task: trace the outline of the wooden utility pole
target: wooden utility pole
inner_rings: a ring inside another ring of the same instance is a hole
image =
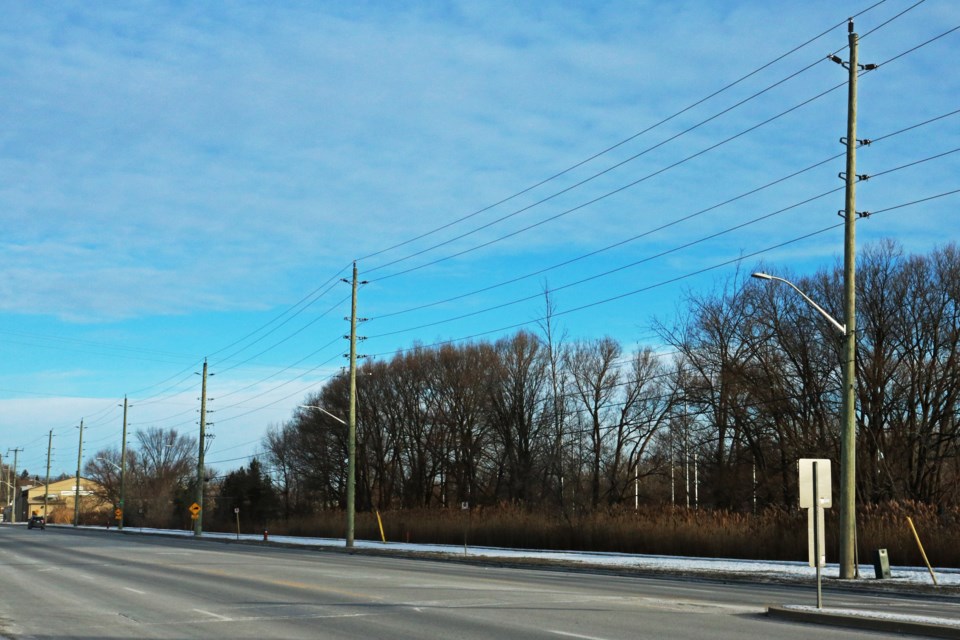
[[[845,330],[842,357],[842,412],[840,458],[840,538],[839,561],[841,579],[853,579],[856,575],[856,469],[856,444],[855,367],[856,335],[855,266],[856,258],[855,225],[857,216],[856,205],[856,150],[858,142],[856,137],[857,121],[857,80],[861,67],[858,63],[858,39],[852,20],[848,23],[848,38],[850,57],[847,67],[849,72],[846,144],[844,263],[844,318]]]
[[[202,383],[201,394],[199,446],[197,468],[197,485],[195,502],[201,509],[196,515],[194,522],[194,535],[198,537],[202,535],[202,513],[204,490],[204,459],[206,435],[205,432],[206,423],[205,419],[206,413],[206,391],[208,366],[205,358],[203,365],[202,372]]]
[[[18,453],[24,449],[21,448],[14,448],[12,450],[14,454],[14,461],[12,478],[12,482],[11,482],[14,493],[12,502],[11,517],[11,522],[15,523],[17,519],[17,501],[20,493],[17,487]],[[7,450],[9,454],[11,450]]]
[[[354,547],[355,517],[355,501],[356,455],[356,354],[357,295],[358,275],[356,263],[354,261],[352,273],[352,288],[350,326],[349,375],[348,450],[347,501],[346,548]]]
[[[83,432],[84,421],[82,418],[79,427],[78,459],[77,464],[77,471],[75,481],[75,494],[74,517],[73,527],[77,527],[79,523],[80,491],[81,466],[82,462]]]
[[[127,429],[128,401],[125,395],[123,406],[122,440],[121,447],[120,476],[120,488],[118,508],[120,512],[118,520],[118,530],[122,530],[125,516],[125,475],[126,465]]]
[[[52,428],[49,432],[48,441],[48,446],[46,470],[44,493],[43,515],[45,524],[47,519],[47,505],[49,501],[49,496],[48,492],[49,486],[50,469],[51,461],[52,439]]]

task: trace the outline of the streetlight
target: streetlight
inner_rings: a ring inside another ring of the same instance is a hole
[[[843,393],[840,460],[840,554],[841,578],[851,578],[859,575],[856,564],[855,467],[856,424],[854,388],[855,384],[855,363],[852,356],[847,355],[842,362]],[[799,293],[801,297],[836,328],[840,331],[845,339],[844,353],[849,354],[854,352],[850,345],[854,337],[847,327],[854,326],[852,313],[847,319],[847,324],[841,324],[810,298],[793,283],[785,279],[760,272],[751,274],[754,278],[785,283]]]
[[[119,472],[121,469],[121,467],[115,463],[107,459],[102,457],[97,457],[96,460],[104,462],[112,466]]]
[[[355,493],[352,486],[354,478],[355,460],[355,447],[348,447],[348,469],[347,502],[346,508],[347,514],[345,545],[348,548],[353,547],[353,536],[355,516]],[[315,409],[331,418],[350,429],[350,424],[346,421],[318,405],[299,405],[300,408]]]
[[[347,422],[342,419],[324,408],[320,406],[312,405],[299,405],[300,408],[316,409],[320,411],[345,426],[347,426]]]
[[[781,282],[786,284],[792,288],[809,304],[835,327],[840,331],[843,336],[847,335],[846,326],[835,319],[794,284],[788,280],[783,278],[760,272],[754,272],[751,277],[764,280],[769,280]]]

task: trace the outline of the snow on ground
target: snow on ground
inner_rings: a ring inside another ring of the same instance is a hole
[[[511,560],[542,560],[584,565],[642,569],[679,574],[696,574],[739,575],[756,578],[793,580],[815,576],[815,570],[805,562],[724,559],[594,552],[550,551],[455,545],[421,544],[356,540],[354,547],[399,553],[436,554],[440,555]],[[891,579],[881,581],[886,584],[932,585],[931,577],[926,567],[891,566]],[[344,547],[344,539],[270,535],[268,541],[286,545],[312,547]],[[960,587],[960,569],[934,569],[938,585]],[[248,541],[262,541],[262,535],[203,532],[203,538]],[[127,527],[124,532],[140,532],[158,535],[193,536],[193,531]],[[862,563],[859,567],[860,580],[876,581],[873,565]],[[823,571],[823,578],[839,579],[838,564],[828,564]]]

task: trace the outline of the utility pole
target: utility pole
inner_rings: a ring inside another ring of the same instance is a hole
[[[21,448],[13,448],[14,458],[14,462],[12,479],[12,483],[14,491],[11,515],[11,522],[16,523],[17,501],[20,492],[17,488],[17,477],[18,457],[18,453],[24,449]],[[12,451],[8,449],[8,453]]]
[[[841,579],[852,579],[857,576],[856,555],[856,372],[855,352],[856,348],[855,263],[856,259],[855,224],[858,214],[856,210],[856,182],[867,177],[856,175],[856,161],[857,79],[860,71],[876,69],[876,65],[859,65],[858,60],[858,36],[854,31],[854,25],[851,19],[848,24],[849,63],[845,63],[836,56],[830,56],[831,60],[846,67],[849,73],[848,90],[848,105],[846,143],[844,262],[844,317],[845,329],[842,356],[842,410],[840,464],[840,538],[839,561]]]
[[[74,521],[73,526],[77,528],[79,521],[80,493],[80,485],[82,457],[83,437],[83,420],[82,418],[79,427],[79,435],[78,454],[77,471],[75,481],[75,494],[74,517]]]
[[[48,488],[49,490],[49,482],[51,458],[52,442],[52,428],[49,432],[48,441],[48,446],[44,495],[43,513],[44,521],[46,524],[47,516],[47,506],[49,499]]]
[[[118,508],[120,512],[118,520],[118,530],[122,530],[125,517],[125,478],[126,462],[127,432],[128,400],[125,394],[123,408],[122,436],[121,451],[120,474],[120,488]]]
[[[10,493],[8,488],[5,488],[4,482],[0,479],[0,491],[2,491],[2,495],[7,499],[3,500],[4,505],[9,501],[9,497]],[[3,469],[2,458],[2,454],[0,454],[0,474],[2,474]]]
[[[206,437],[205,431],[207,374],[208,370],[207,360],[205,359],[203,364],[202,373],[202,383],[201,394],[199,448],[198,454],[197,473],[197,486],[195,502],[199,506],[201,510],[197,512],[194,522],[194,535],[198,537],[202,535],[202,513],[204,490],[204,457]]]
[[[348,426],[348,456],[347,501],[346,548],[354,547],[356,455],[356,354],[357,295],[358,275],[356,263],[354,261],[352,273],[352,286],[350,327],[349,374],[349,403]]]

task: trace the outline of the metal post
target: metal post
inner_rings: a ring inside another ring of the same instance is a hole
[[[696,450],[694,453],[694,509],[698,511],[699,503],[699,492],[698,463],[698,453]]]
[[[346,541],[345,546],[351,549],[354,545],[355,501],[356,456],[356,358],[357,290],[358,276],[356,263],[354,261],[352,273],[352,286],[350,328],[349,375],[348,452]]]
[[[671,431],[670,438],[670,478],[671,500],[671,507],[675,506],[675,462],[674,439],[674,433]]]
[[[856,326],[855,279],[855,222],[857,214],[855,208],[856,168],[856,133],[858,57],[858,37],[851,21],[848,26],[850,55],[849,66],[848,111],[846,145],[844,264],[844,310],[845,336],[842,360],[842,405],[843,415],[841,429],[840,545],[839,556],[840,579],[851,579],[855,577],[854,569],[856,525],[855,472],[856,456],[855,372]]]
[[[689,460],[688,435],[685,429],[684,440],[684,463],[685,485],[685,490],[686,508],[690,509],[690,477]]]
[[[817,461],[813,461],[812,466],[813,470],[812,474],[813,488],[813,534],[814,562],[816,570],[816,579],[817,609],[822,609],[821,568],[821,559],[820,538],[819,534],[820,528],[820,511],[821,511],[819,494]]]
[[[77,527],[79,522],[80,488],[80,479],[82,459],[83,433],[83,420],[82,418],[79,427],[79,436],[78,453],[77,472],[75,482],[75,494],[74,517],[73,527]]]
[[[126,462],[127,432],[128,400],[126,396],[124,397],[123,412],[122,435],[120,470],[120,485],[119,502],[118,507],[120,511],[120,516],[118,520],[118,530],[122,530],[125,516],[125,476]]]
[[[205,358],[203,365],[202,372],[202,383],[201,394],[199,448],[198,452],[197,471],[197,485],[195,501],[201,510],[197,513],[194,522],[194,535],[198,537],[202,535],[202,512],[204,492],[204,463],[205,443],[206,439],[205,435],[206,397],[207,376],[208,366]]]

